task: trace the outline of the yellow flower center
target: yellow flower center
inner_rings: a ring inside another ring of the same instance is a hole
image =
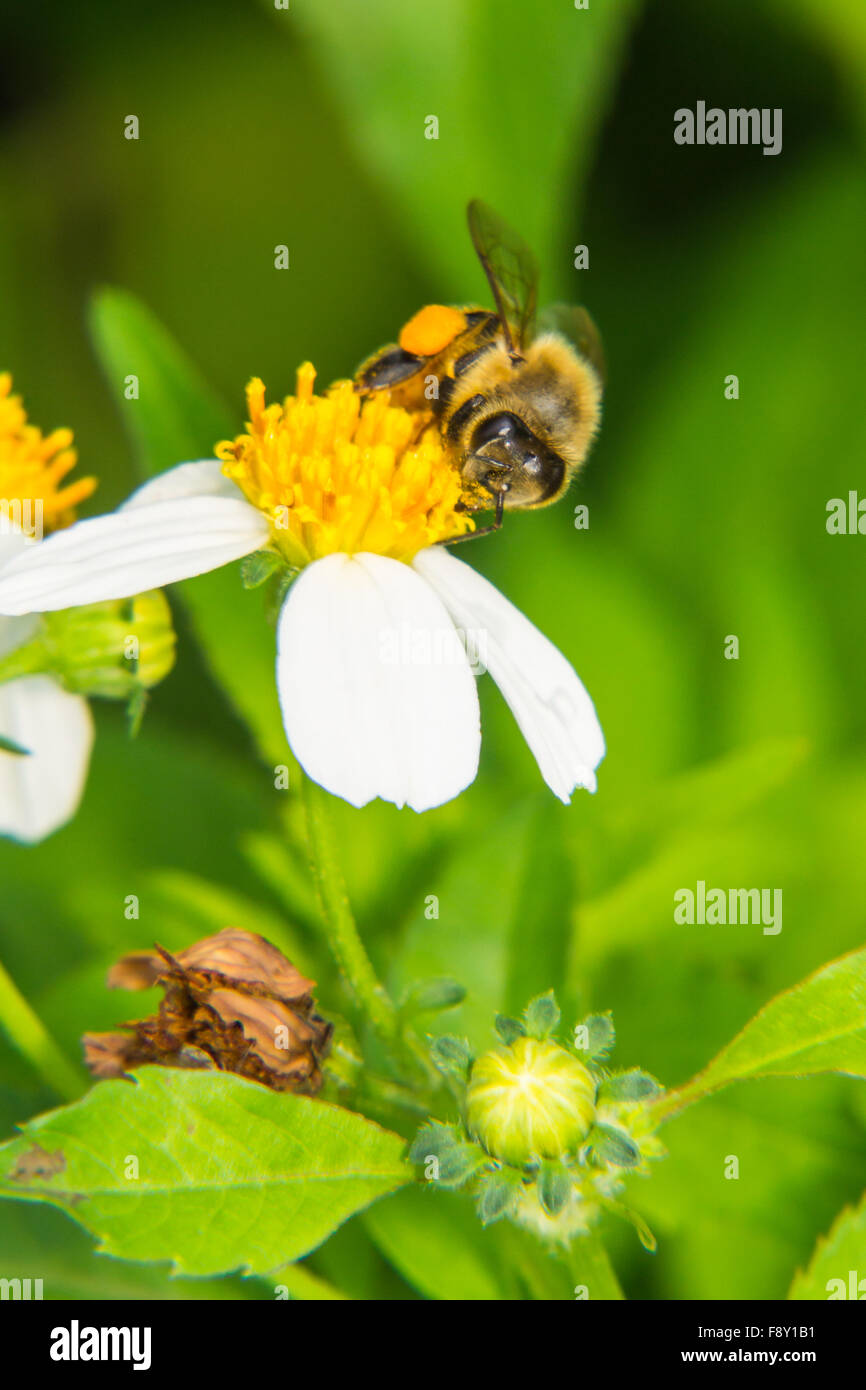
[[[0,522],[11,520],[25,530],[58,529],[74,522],[74,507],[92,494],[97,484],[94,478],[82,478],[70,483],[63,482],[77,462],[77,453],[71,446],[73,436],[69,429],[57,429],[47,436],[29,422],[20,397],[11,393],[12,379],[10,373],[0,373]]]
[[[331,386],[323,396],[314,394],[315,369],[307,362],[298,370],[296,392],[281,404],[265,405],[265,387],[258,378],[248,385],[249,432],[217,445],[216,453],[224,463],[224,472],[271,521],[273,544],[292,565],[303,565],[328,553],[369,551],[404,561],[435,542],[474,530],[474,521],[458,507],[464,490],[460,474],[448,457],[429,414],[390,406],[386,391],[363,400],[348,381]]]

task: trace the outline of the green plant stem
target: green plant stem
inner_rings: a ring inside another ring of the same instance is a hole
[[[49,1087],[66,1100],[72,1100],[81,1095],[83,1088],[81,1076],[64,1055],[37,1015],[20,992],[4,966],[0,962],[0,1023],[15,1048],[20,1052]]]
[[[624,1295],[601,1238],[596,1232],[591,1232],[573,1239],[566,1257],[570,1276],[574,1286],[585,1286],[590,1300],[624,1300]]]
[[[301,795],[305,813],[311,867],[329,943],[341,972],[348,984],[357,1005],[381,1039],[392,1051],[400,1042],[397,1010],[375,973],[355,923],[338,860],[326,793],[301,772]]]
[[[701,1075],[680,1087],[664,1092],[648,1106],[647,1113],[653,1120],[655,1125],[660,1125],[679,1115],[686,1108],[722,1088],[723,1083],[717,1086],[706,1088],[701,1085]]]

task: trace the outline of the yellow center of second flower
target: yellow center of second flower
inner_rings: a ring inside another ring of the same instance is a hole
[[[10,373],[0,373],[0,523],[12,521],[24,530],[58,529],[74,522],[74,508],[95,491],[96,480],[89,477],[66,483],[67,476],[77,462],[77,453],[72,447],[72,432],[64,427],[45,435],[28,421],[20,397],[12,394],[12,381]]]
[[[266,407],[264,384],[253,378],[247,389],[249,432],[217,445],[217,456],[224,462],[224,472],[271,521],[273,543],[291,564],[303,565],[330,553],[367,551],[407,562],[425,546],[475,529],[471,517],[457,507],[464,492],[460,474],[449,458],[429,415],[390,406],[386,391],[363,400],[348,381],[335,384],[322,395],[314,395],[315,369],[307,362],[297,372],[296,394]]]

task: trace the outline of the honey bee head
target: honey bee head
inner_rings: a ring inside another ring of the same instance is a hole
[[[473,487],[488,492],[496,501],[497,509],[539,507],[553,501],[564,492],[573,473],[583,460],[599,422],[601,387],[595,372],[565,341],[554,335],[546,335],[532,343],[523,359],[512,367],[507,382],[500,381],[487,398],[485,408],[474,416],[464,442],[463,478]]]
[[[462,470],[466,482],[489,493],[506,508],[538,506],[556,496],[563,490],[566,468],[564,460],[531,429],[519,415],[509,410],[495,408],[474,425]]]

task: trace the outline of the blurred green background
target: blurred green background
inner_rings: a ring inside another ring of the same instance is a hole
[[[866,17],[857,0],[618,1],[577,11],[564,0],[442,0],[294,1],[290,10],[224,1],[37,8],[11,0],[0,19],[0,356],[36,423],[73,427],[83,468],[101,479],[93,510],[109,509],[136,484],[136,458],[87,333],[87,301],[102,284],[133,290],[170,329],[242,424],[245,380],[261,374],[272,398],[291,390],[297,363],[311,357],[324,383],[349,373],[423,302],[485,299],[463,221],[468,197],[489,200],[533,243],[543,268],[542,298],[585,301],[601,327],[610,366],[603,432],[569,500],[461,550],[561,646],[592,691],[609,743],[597,797],[554,804],[491,681],[483,680],[484,751],[478,783],[456,803],[423,817],[381,806],[338,812],[348,880],[365,939],[395,988],[417,975],[453,974],[470,988],[468,1002],[441,1025],[487,1043],[493,1013],[554,984],[568,1020],[589,1008],[613,1009],[620,1039],[616,1060],[678,1083],[698,1068],[773,994],[865,939],[864,537],[827,535],[826,504],[863,480],[862,373]],[[127,741],[120,711],[102,707],[91,780],[77,821],[35,850],[0,843],[0,956],[71,1058],[85,1029],[111,1026],[132,1006],[103,989],[105,966],[122,951],[158,940],[174,949],[230,921],[270,935],[318,982],[323,1009],[345,1010],[346,998],[311,928],[313,907],[294,833],[295,815],[206,666],[178,602],[179,666],[156,694],[138,741]],[[758,1082],[702,1105],[669,1128],[670,1158],[630,1194],[660,1240],[650,1257],[627,1230],[610,1232],[626,1293],[639,1298],[780,1298],[837,1211],[863,1189],[866,1105],[854,1081]],[[497,1234],[477,1229],[467,1203],[409,1192],[352,1221],[306,1264],[334,1290],[359,1298],[497,1297]],[[89,1240],[57,1213],[5,1203],[0,1212],[2,1272],[45,1277],[47,1294],[89,1297],[272,1297],[267,1284],[236,1278],[199,1284],[93,1257]],[[783,108],[784,151],[675,145],[673,111],[696,104]],[[784,928],[676,926],[672,893],[701,879],[714,886],[783,888]],[[58,1101],[0,1039],[0,1114],[3,1130]],[[291,270],[274,270],[274,246],[289,245]],[[141,895],[141,920],[124,919],[127,894]],[[573,269],[573,246],[589,245],[589,270]],[[140,140],[122,138],[127,114],[139,116]],[[740,1180],[724,1180],[726,1155],[739,1155]],[[589,505],[589,530],[574,529],[576,504]],[[739,660],[723,659],[727,635],[739,636]],[[439,920],[424,918],[426,895],[439,895]],[[739,376],[740,400],[724,397],[727,374]],[[439,140],[424,139],[426,116],[439,117]]]

